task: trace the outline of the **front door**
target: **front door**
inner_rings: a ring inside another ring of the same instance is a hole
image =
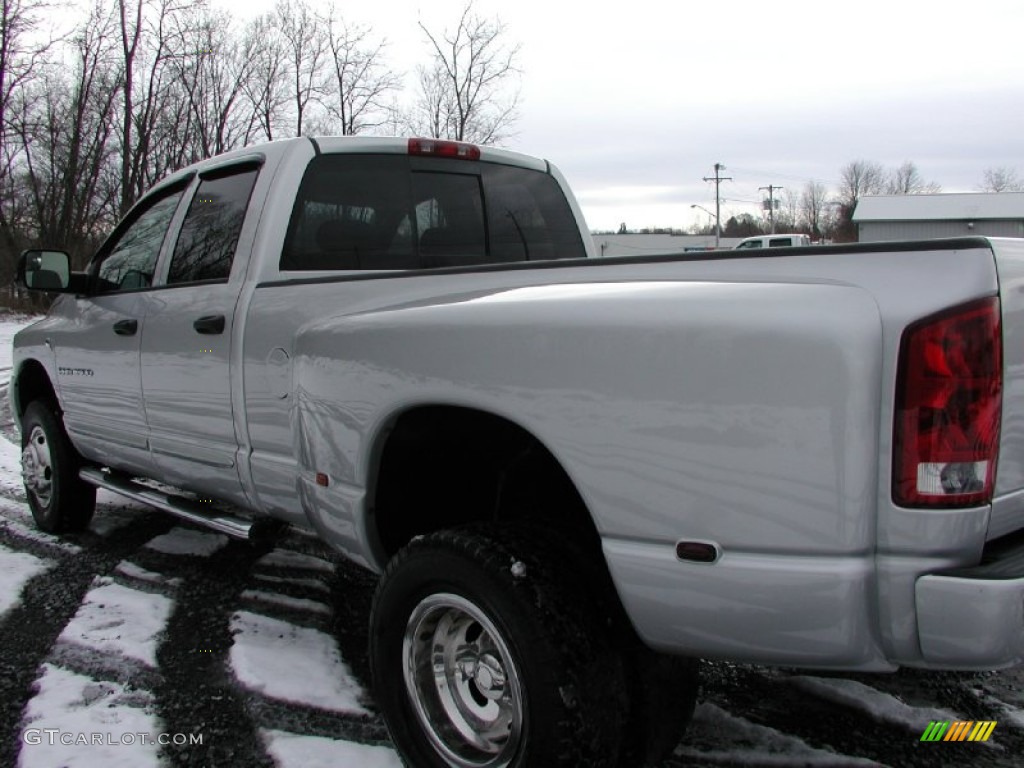
[[[151,294],[154,271],[174,215],[183,195],[183,184],[156,193],[135,207],[103,246],[97,257],[94,295],[74,299],[69,309],[72,317],[51,335],[63,405],[65,425],[83,454],[99,462],[141,474],[150,474],[152,467],[147,441],[148,432],[142,398],[140,367],[140,342],[144,328],[147,298]]]

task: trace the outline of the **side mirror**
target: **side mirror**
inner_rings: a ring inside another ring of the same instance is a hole
[[[70,260],[68,255],[65,251],[31,249],[23,251],[18,260],[17,273],[17,283],[28,289],[53,292],[68,292],[71,281]]]

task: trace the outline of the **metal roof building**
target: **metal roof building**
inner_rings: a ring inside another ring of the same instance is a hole
[[[859,201],[852,218],[857,227],[859,242],[979,235],[1005,237],[1024,237],[1024,192],[1005,193],[953,193],[910,195],[866,196]]]

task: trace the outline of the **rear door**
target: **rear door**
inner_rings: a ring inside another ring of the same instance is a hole
[[[237,251],[251,248],[257,216],[246,216],[259,167],[255,162],[245,162],[200,174],[173,248],[161,269],[163,286],[149,295],[141,346],[142,390],[153,456],[163,479],[172,484],[244,502],[237,467],[231,361],[234,312],[244,275],[245,259],[235,260]]]

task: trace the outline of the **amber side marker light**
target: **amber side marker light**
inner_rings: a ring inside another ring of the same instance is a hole
[[[956,508],[990,503],[993,494],[1001,418],[1002,366],[1002,343],[999,299],[994,297],[962,305],[916,322],[905,330],[901,343],[895,406],[892,498],[897,505],[908,507]]]

